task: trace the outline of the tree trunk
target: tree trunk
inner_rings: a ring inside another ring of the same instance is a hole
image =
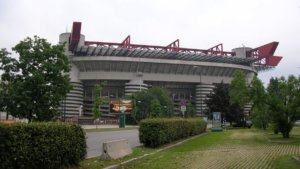
[[[283,133],[282,131],[283,138],[289,138],[289,132],[285,131]]]

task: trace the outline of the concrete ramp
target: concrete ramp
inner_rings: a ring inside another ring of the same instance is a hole
[[[112,159],[117,159],[123,157],[132,153],[132,150],[129,144],[127,139],[123,139],[119,140],[113,140],[108,142],[104,142],[103,145],[102,154],[100,158],[103,159],[109,160]]]

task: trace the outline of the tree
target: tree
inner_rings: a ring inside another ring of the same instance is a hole
[[[6,97],[2,103],[8,113],[16,117],[27,118],[31,121],[33,120],[42,121],[47,121],[51,120],[58,115],[60,103],[61,100],[64,99],[72,87],[68,73],[70,70],[70,65],[68,57],[64,53],[64,44],[52,45],[44,39],[35,36],[34,39],[27,38],[16,45],[13,49],[19,56],[18,60],[8,56],[6,50],[1,50],[0,59],[0,70],[4,71],[1,77],[1,88],[5,88]]]
[[[103,88],[107,83],[106,81],[105,81],[100,84],[101,85],[97,84],[95,86],[95,92],[94,99],[93,108],[92,110],[94,119],[99,119],[102,115],[102,113],[100,109],[102,104],[103,104],[104,101],[100,98],[100,94]],[[97,123],[96,126],[97,128]]]
[[[135,101],[134,102],[136,103],[135,108],[136,118],[135,118],[137,121],[138,122],[143,119],[148,118],[150,117],[151,105],[151,101],[156,97],[151,93],[147,91],[143,90],[142,91],[135,93],[134,96]]]
[[[243,109],[245,105],[249,102],[249,93],[247,84],[246,79],[246,74],[241,71],[236,71],[234,75],[234,77],[232,81],[231,82],[231,86],[229,94],[230,98],[230,104],[237,104],[239,105],[241,109]]]
[[[256,76],[255,75],[250,85],[249,99],[251,100],[252,106],[252,115],[251,113],[253,124],[257,127],[265,129],[267,128],[269,122],[269,118],[268,109],[266,102],[267,94],[263,85],[263,84],[260,79]]]
[[[152,100],[151,101],[151,106],[150,117],[153,118],[161,117],[161,113],[162,113],[160,102],[159,103],[158,99],[154,99]]]
[[[148,90],[143,90],[134,94],[132,97],[134,100],[134,109],[133,111],[135,116],[134,119],[138,122],[143,119],[148,118],[152,115],[150,113],[152,109],[151,106],[153,104],[152,101],[156,99],[158,102],[160,106],[160,111],[159,115],[163,117],[171,117],[173,113],[172,108],[172,100],[169,93],[166,89],[158,87],[154,87]]]
[[[100,110],[100,106],[103,105],[104,101],[105,100],[101,99],[100,95],[102,90],[103,90],[103,87],[107,85],[107,81],[105,81],[100,84],[101,85],[97,84],[95,86],[95,92],[94,99],[93,108],[92,110],[94,118],[96,119],[100,117],[101,117],[102,113]]]
[[[267,89],[268,93],[267,103],[269,106],[270,114],[272,121],[276,127],[277,130],[282,133],[283,138],[289,138],[289,134],[293,127],[295,122],[300,116],[300,79],[298,79],[294,76],[289,76],[287,80],[283,77],[279,78],[271,78],[269,85]]]
[[[172,106],[172,97],[171,99],[169,91],[164,88],[158,87],[153,87],[148,90],[148,92],[155,96],[157,100],[158,100],[160,105],[161,105],[163,109],[160,111],[162,111],[161,115],[165,117],[171,117],[173,115]]]
[[[195,107],[191,102],[188,102],[186,109],[185,117],[189,118],[190,117],[195,117],[196,112]]]
[[[12,108],[15,107],[12,97],[14,96],[9,94],[10,93],[13,91],[12,84],[13,81],[15,77],[12,75],[18,73],[19,69],[15,66],[17,65],[17,60],[8,56],[10,53],[5,49],[1,49],[0,52],[0,70],[4,71],[3,72],[2,76],[1,74],[0,85],[0,111],[2,111],[6,112],[6,119],[8,119],[9,112],[8,108]]]
[[[222,121],[223,121],[225,117],[226,121],[230,123],[231,126],[233,122],[239,123],[243,115],[240,110],[239,106],[236,104],[230,104],[230,100],[229,96],[230,86],[222,82],[220,83],[215,85],[215,87],[211,93],[207,95],[208,99],[204,101],[207,105],[211,113],[212,112],[221,112],[222,116]]]

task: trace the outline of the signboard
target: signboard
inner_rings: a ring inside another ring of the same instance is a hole
[[[181,110],[182,112],[186,111],[186,106],[181,106]]]
[[[180,106],[186,106],[187,104],[186,100],[181,100],[180,102]]]
[[[132,102],[132,100],[113,100],[115,101],[110,101],[110,112],[113,113],[122,113],[120,112],[124,113],[122,112],[127,113],[131,113],[133,107]]]
[[[221,112],[213,112],[212,127],[213,128],[221,128]]]

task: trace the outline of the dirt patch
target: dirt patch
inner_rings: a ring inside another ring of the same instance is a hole
[[[238,131],[236,132],[235,132],[229,137],[232,139],[248,139],[252,138],[258,134],[253,132]]]

